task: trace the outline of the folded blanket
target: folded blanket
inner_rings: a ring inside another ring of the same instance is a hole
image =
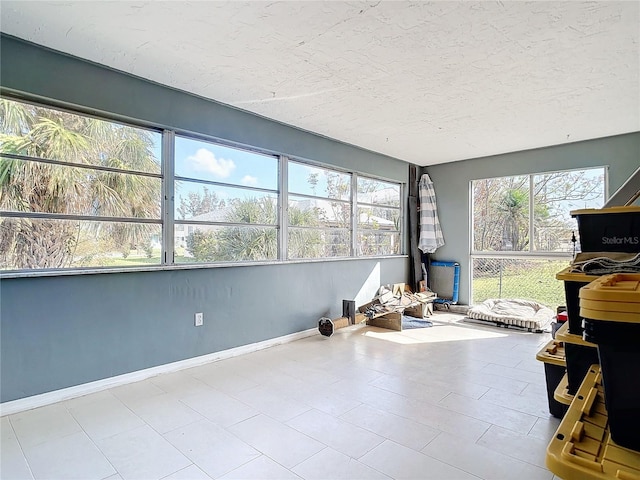
[[[523,299],[488,299],[482,303],[472,306],[467,313],[468,317],[479,320],[484,320],[538,330],[543,330],[553,321],[554,313],[550,308],[536,302]]]
[[[640,273],[640,253],[590,253],[588,254],[578,254],[575,260],[571,263],[570,273],[581,273],[595,275],[601,275],[617,273]]]

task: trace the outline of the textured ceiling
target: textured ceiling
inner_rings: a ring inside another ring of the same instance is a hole
[[[613,135],[640,130],[640,2],[573,2],[410,2],[404,1],[358,2],[329,1],[321,2],[99,2],[1,1],[1,30],[11,35],[271,118],[297,127],[418,164],[427,165]]]

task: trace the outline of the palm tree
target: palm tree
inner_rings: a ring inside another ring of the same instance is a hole
[[[519,251],[524,249],[528,244],[528,230],[527,232],[529,197],[528,190],[521,188],[513,188],[507,190],[503,195],[501,200],[500,209],[505,215],[504,220],[503,243],[509,244],[510,250]]]
[[[160,180],[156,178],[13,158],[3,156],[0,160],[0,210],[15,212],[30,212],[71,215],[141,218],[160,218]],[[152,151],[153,143],[151,135],[146,131],[95,119],[0,98],[0,152],[69,163],[159,173],[161,168]],[[128,249],[131,244],[143,241],[149,234],[149,226],[144,224],[98,223],[92,227],[76,220],[17,218],[4,218],[0,226],[0,254],[3,268],[18,269],[43,268],[58,268],[79,265],[74,253],[81,237],[92,235],[107,239],[122,250]]]
[[[223,261],[270,260],[277,260],[277,230],[273,228],[251,225],[252,224],[273,224],[277,217],[277,207],[275,199],[270,197],[250,198],[233,202],[227,213],[225,220],[232,223],[245,223],[249,225],[243,226],[225,227],[217,234],[218,246],[218,258]]]

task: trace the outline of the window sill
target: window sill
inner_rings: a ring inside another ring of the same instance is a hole
[[[205,264],[189,264],[142,266],[136,267],[96,267],[56,270],[10,271],[0,272],[0,279],[63,276],[139,272],[144,272],[165,271],[222,268],[245,267],[273,266],[294,264],[359,261],[366,260],[372,260],[408,258],[408,254],[400,255],[365,256],[355,257],[346,257],[276,261],[248,262]]]

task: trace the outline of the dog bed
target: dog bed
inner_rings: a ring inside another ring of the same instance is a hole
[[[536,302],[522,299],[488,299],[482,303],[471,307],[466,315],[470,318],[492,322],[507,326],[512,325],[528,329],[534,331],[543,331],[549,328],[555,314],[550,308]]]

